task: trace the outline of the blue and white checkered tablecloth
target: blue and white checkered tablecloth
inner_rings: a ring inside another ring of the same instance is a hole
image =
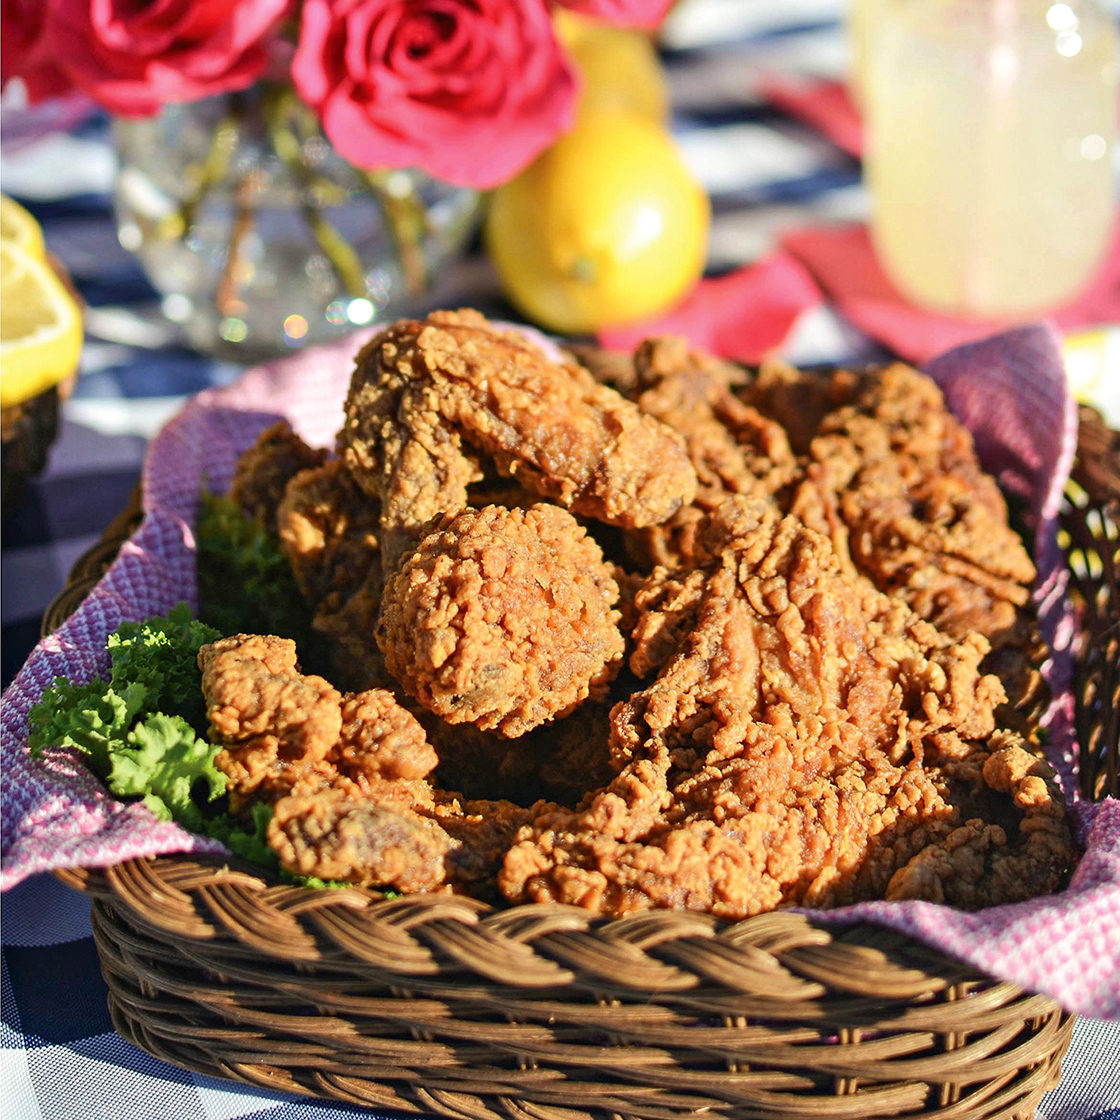
[[[90,311],[81,373],[45,474],[32,483],[16,508],[4,511],[0,583],[3,685],[8,684],[36,640],[42,611],[64,583],[70,566],[126,502],[136,482],[147,440],[192,392],[231,380],[240,370],[184,348],[159,318],[157,297],[133,259],[116,242],[109,197],[114,165],[104,120],[91,120],[74,132],[4,155],[1,184],[42,220],[49,247],[67,266]],[[755,259],[771,248],[779,231],[817,218],[860,218],[867,208],[857,163],[754,96],[750,80],[753,64],[837,76],[846,64],[841,0],[687,0],[674,12],[666,36],[676,132],[691,163],[714,197],[711,270],[718,271]],[[113,1031],[90,930],[88,901],[48,877],[35,878],[3,896],[2,1025],[0,1029],[0,1114],[6,1120],[312,1120],[377,1115],[369,1110],[276,1096],[181,1071],[136,1050]],[[1038,1115],[1052,1120],[1120,1119],[1120,1025],[1080,1020],[1060,1087],[1044,1099]],[[878,348],[826,309],[816,308],[797,322],[788,350],[792,360],[809,362],[873,357]],[[513,318],[484,259],[475,255],[447,272],[430,306],[472,304],[490,313]]]

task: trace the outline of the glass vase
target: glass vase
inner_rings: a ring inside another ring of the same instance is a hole
[[[286,86],[260,86],[243,93],[166,106],[155,118],[114,120],[114,136],[119,162],[114,198],[121,244],[136,254],[161,298],[164,315],[179,324],[193,347],[240,361],[266,357],[335,338],[356,328],[392,317],[425,294],[442,268],[463,251],[476,226],[480,205],[478,192],[436,181],[417,171],[362,171],[341,158],[322,134],[312,114]]]

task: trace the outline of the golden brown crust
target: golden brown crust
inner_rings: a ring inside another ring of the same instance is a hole
[[[661,669],[657,679],[612,710],[612,753],[622,769],[610,785],[573,812],[550,808],[524,829],[504,862],[498,883],[510,901],[549,900],[578,904],[612,916],[657,906],[694,908],[736,919],[786,904],[833,905],[882,894],[895,872],[921,854],[944,846],[978,796],[973,771],[994,731],[994,710],[1004,697],[999,681],[978,671],[988,643],[976,633],[956,643],[841,564],[826,538],[762,501],[734,499],[722,507],[708,528],[703,548],[713,559],[703,571],[686,573],[672,596],[646,598],[641,634],[657,636],[636,650],[637,670]],[[1048,822],[1047,847],[1035,843],[1029,816],[1008,848],[1036,888],[1051,889],[1071,855],[1068,832],[1052,816],[1054,793],[1040,779],[1030,791]],[[969,898],[973,905],[1002,900],[1007,875],[994,871],[976,880]],[[988,797],[1013,785],[984,771]],[[1022,796],[1001,809],[1016,820],[1029,809]],[[657,615],[668,604],[668,625],[659,628]]]
[[[1021,693],[1031,692],[1023,605],[1033,572],[994,482],[980,471],[970,440],[927,377],[905,367],[818,377],[770,363],[754,379],[673,339],[650,340],[628,361],[603,368],[631,397],[627,402],[575,365],[555,365],[523,338],[463,311],[392,325],[362,353],[351,389],[338,459],[294,475],[276,520],[282,545],[350,686],[367,690],[346,695],[299,671],[290,642],[241,636],[202,651],[203,680],[235,812],[262,798],[276,805],[270,841],[291,872],[409,890],[455,889],[490,899],[564,901],[614,916],[654,906],[685,907],[737,918],[785,904],[828,906],[872,897],[923,898],[973,908],[1058,888],[1073,852],[1054,777],[1006,723],[1014,715],[991,665]],[[439,788],[432,776],[464,783],[476,800]],[[522,805],[490,797],[514,790]]]
[[[571,711],[590,696],[601,698],[621,663],[624,647],[616,604],[620,592],[597,544],[570,514],[556,506],[536,505],[527,510],[489,506],[450,517],[425,538],[386,584],[377,638],[389,669],[409,694],[450,724],[468,722],[513,738]]]
[[[393,570],[420,528],[432,519],[466,507],[468,486],[481,478],[476,456],[486,455],[500,471],[541,496],[583,515],[630,527],[659,523],[692,500],[696,476],[675,434],[609,388],[598,384],[581,366],[555,364],[519,333],[498,330],[476,312],[436,312],[423,322],[402,321],[384,331],[361,351],[346,403],[346,419],[338,438],[341,453],[356,482],[381,500],[385,571]]]

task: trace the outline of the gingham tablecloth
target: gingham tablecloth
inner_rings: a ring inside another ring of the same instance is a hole
[[[0,581],[2,684],[7,685],[38,637],[39,619],[78,555],[93,543],[133,491],[147,440],[191,393],[232,380],[240,370],[183,348],[158,317],[158,300],[135,262],[116,242],[109,201],[113,162],[104,119],[92,119],[71,133],[4,154],[2,186],[40,217],[50,248],[68,268],[91,312],[80,376],[48,468],[4,519]],[[688,159],[713,196],[714,216],[710,268],[716,272],[756,259],[772,247],[778,232],[817,218],[863,218],[867,208],[857,163],[807,129],[765,105],[751,89],[752,63],[764,57],[767,67],[820,75],[842,74],[846,59],[840,0],[686,0],[674,14],[666,31],[666,59],[673,90],[674,128]],[[89,903],[50,877],[36,877],[3,896],[0,1048],[0,1115],[7,1120],[313,1120],[378,1115],[373,1111],[266,1094],[169,1067],[128,1044],[112,1030],[89,923]],[[1038,1116],[1049,1120],[1120,1119],[1120,1025],[1079,1019],[1060,1086],[1043,1100]],[[868,360],[883,352],[825,307],[804,314],[791,334],[786,355],[793,361]],[[493,315],[512,318],[485,261],[476,256],[447,272],[429,306],[473,305]]]

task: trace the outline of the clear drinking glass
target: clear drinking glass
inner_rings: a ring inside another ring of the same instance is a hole
[[[884,268],[906,296],[923,305],[961,315],[1013,317],[1053,309],[1074,296],[1091,276],[1108,249],[1117,205],[1112,160],[1117,108],[1117,57],[1113,26],[1097,0],[883,0],[867,73],[869,141],[864,167],[871,194],[873,240]]]

